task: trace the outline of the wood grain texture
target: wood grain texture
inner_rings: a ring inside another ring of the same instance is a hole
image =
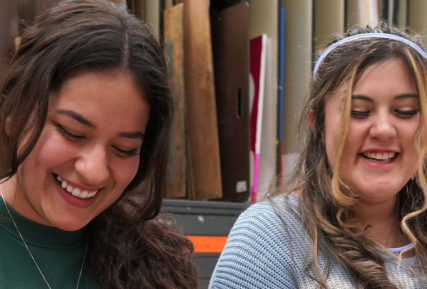
[[[184,64],[185,70],[184,74],[186,97],[186,122],[189,154],[189,158],[193,183],[189,188],[194,186],[194,194],[196,199],[205,199],[222,198],[222,193],[218,136],[213,69],[209,14],[207,1],[199,0],[183,0],[179,2],[184,3]],[[193,192],[189,192],[190,196]]]
[[[219,137],[223,200],[232,201],[247,201],[249,197],[250,183],[249,137],[250,133],[249,94],[249,5],[244,2],[232,6],[215,13],[211,14],[212,41],[215,77],[215,84]]]
[[[164,11],[164,48],[168,57],[168,72],[172,87],[172,92],[174,100],[174,111],[173,134],[171,142],[171,148],[167,174],[168,185],[166,195],[167,198],[181,198],[186,196],[186,174],[185,143],[186,139],[185,134],[185,107],[184,84],[184,56],[183,33],[183,4],[179,4]]]
[[[163,6],[165,10],[167,10],[171,8],[172,8],[173,4],[173,0],[164,0],[164,6]]]
[[[1,2],[0,9],[0,77],[3,69],[3,58],[5,55],[7,50],[10,49],[11,42],[18,34],[18,15],[17,17],[18,1],[16,0],[9,1],[5,1]]]

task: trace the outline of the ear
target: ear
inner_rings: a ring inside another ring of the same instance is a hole
[[[308,121],[311,129],[314,134],[315,131],[314,115],[314,111],[312,108],[309,112],[308,117]]]

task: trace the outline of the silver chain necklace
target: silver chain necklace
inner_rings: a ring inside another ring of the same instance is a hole
[[[390,238],[392,235],[394,231],[395,227],[395,219],[392,225],[391,229],[386,241],[384,247],[385,245],[386,249],[389,242]]]
[[[39,272],[47,285],[49,289],[52,289],[45,277],[28,247],[27,244],[24,239],[9,209],[4,197],[2,187],[3,189],[3,183],[1,183],[0,186],[0,193],[8,213],[23,243],[32,259]],[[86,246],[84,256],[77,283],[76,289],[78,289],[80,281],[83,268],[84,267],[85,259],[87,251],[88,242],[86,240]]]

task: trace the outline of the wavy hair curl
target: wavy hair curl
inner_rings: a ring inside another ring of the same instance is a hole
[[[358,284],[362,284],[367,288],[398,288],[388,279],[384,264],[384,255],[377,249],[383,245],[366,238],[364,232],[359,230],[353,216],[353,207],[358,197],[356,193],[340,179],[340,173],[350,119],[352,90],[364,70],[372,64],[391,59],[400,59],[406,64],[418,91],[420,106],[420,124],[417,131],[415,146],[419,155],[416,181],[409,180],[407,185],[411,193],[407,195],[405,187],[398,195],[398,200],[402,232],[410,239],[414,245],[400,254],[414,248],[425,276],[427,271],[427,193],[426,170],[427,146],[426,136],[427,122],[427,61],[416,50],[401,42],[390,39],[376,38],[362,38],[342,44],[329,53],[323,61],[315,77],[311,80],[310,91],[305,103],[299,123],[298,145],[301,149],[300,157],[295,170],[286,181],[291,183],[284,189],[277,191],[275,195],[287,194],[293,192],[298,192],[302,220],[313,240],[313,259],[307,269],[309,276],[316,280],[320,288],[327,288],[325,277],[320,272],[317,262],[319,251],[328,254],[332,254],[351,274]],[[328,161],[324,142],[325,126],[325,104],[327,99],[344,81],[348,81],[349,87],[344,95],[343,112],[341,122],[341,135],[337,157],[333,171]],[[420,37],[410,35],[384,23],[380,23],[376,28],[366,27],[354,27],[344,34],[336,37],[327,47],[343,38],[364,33],[385,33],[397,35],[410,40],[422,47]],[[312,128],[308,122],[309,111],[313,111]]]

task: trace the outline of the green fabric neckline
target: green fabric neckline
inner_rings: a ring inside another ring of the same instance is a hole
[[[80,246],[86,243],[87,239],[87,229],[86,227],[76,231],[66,231],[53,227],[46,226],[32,221],[19,214],[9,204],[8,207],[24,239],[27,244],[41,247],[58,248],[71,248]],[[22,241],[11,219],[7,212],[3,199],[0,196],[0,228],[16,238]]]

